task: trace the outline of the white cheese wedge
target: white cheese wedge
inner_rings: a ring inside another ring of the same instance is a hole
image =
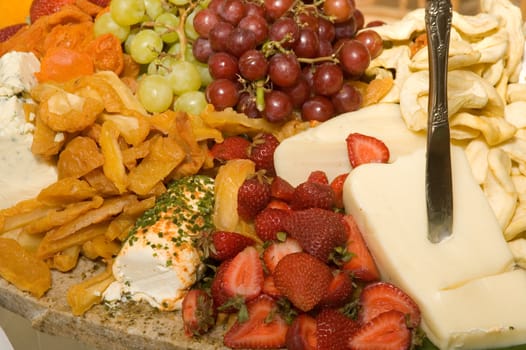
[[[427,238],[427,224],[424,171],[425,167],[425,149],[421,148],[408,155],[399,157],[393,164],[368,164],[359,166],[351,172],[344,186],[344,200],[346,211],[354,216],[377,263],[383,278],[393,282],[407,292],[420,306],[423,318],[423,327],[431,341],[441,349],[483,349],[526,343],[526,274],[523,270],[513,271],[514,259],[503,237],[498,223],[485,196],[473,177],[467,158],[460,147],[452,147],[452,162],[454,211],[452,236],[437,244],[430,243]]]
[[[12,51],[7,53],[0,58],[0,96],[10,96],[18,94],[22,92],[28,92],[38,83],[34,73],[40,71],[40,63],[36,56],[33,53]]]
[[[274,161],[277,174],[295,186],[306,180],[309,173],[316,170],[324,170],[330,180],[341,174],[349,172],[351,168],[348,156],[345,138],[352,132],[355,132],[373,136],[382,140],[390,150],[391,162],[399,157],[425,145],[426,139],[425,133],[415,133],[407,129],[401,115],[399,104],[377,104],[352,112],[335,117],[313,128],[286,139],[279,145],[275,152]]]

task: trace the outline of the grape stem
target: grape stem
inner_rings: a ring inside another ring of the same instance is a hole
[[[338,58],[333,54],[334,55],[311,58],[307,58],[299,57],[297,58],[298,62],[310,64],[312,64],[324,62],[330,62],[338,64],[340,62]]]
[[[180,50],[179,55],[180,55],[179,59],[184,61],[186,56],[185,57],[186,48],[188,41],[184,28],[188,15],[193,11],[198,4],[198,2],[190,2],[189,5],[184,8],[178,8],[179,13],[180,17],[180,22],[178,28],[175,29],[179,37],[180,43]]]

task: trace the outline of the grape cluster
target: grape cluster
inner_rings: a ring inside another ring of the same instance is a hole
[[[305,120],[324,121],[337,114],[358,109],[362,99],[360,92],[351,81],[361,79],[371,60],[381,52],[383,45],[381,37],[372,29],[358,31],[364,27],[364,15],[357,9],[353,0],[327,0],[314,2],[294,0],[211,0],[207,7],[195,14],[192,25],[199,36],[195,41],[192,48],[194,57],[199,61],[207,64],[212,81],[206,88],[206,100],[220,110],[231,107],[253,118],[265,118],[271,122],[283,122],[298,114]]]
[[[203,90],[212,81],[207,64],[199,61],[193,56],[192,47],[194,43],[199,37],[193,26],[194,17],[207,5],[200,2],[190,2],[190,0],[112,0],[109,11],[98,16],[95,21],[94,30],[96,36],[108,33],[116,35],[124,45],[125,52],[129,54],[133,60],[141,65],[143,74],[138,78],[137,95],[144,108],[150,112],[162,112],[171,108],[198,115],[208,104]]]

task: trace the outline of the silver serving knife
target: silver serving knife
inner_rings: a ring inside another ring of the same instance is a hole
[[[428,122],[427,141],[427,151],[425,176],[426,186],[426,196],[428,223],[428,239],[433,243],[437,243],[452,234],[453,204],[449,122],[448,117],[447,88],[448,56],[452,14],[452,6],[450,0],[428,0],[425,13],[425,18],[428,42],[429,68],[430,75],[429,82]]]

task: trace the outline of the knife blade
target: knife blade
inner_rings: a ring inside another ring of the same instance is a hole
[[[429,70],[429,92],[427,142],[425,177],[426,185],[426,198],[428,222],[428,240],[433,243],[438,243],[452,234],[453,210],[452,176],[451,171],[450,138],[447,97],[447,75],[449,44],[452,14],[452,6],[450,0],[427,0],[425,16],[428,44]]]

